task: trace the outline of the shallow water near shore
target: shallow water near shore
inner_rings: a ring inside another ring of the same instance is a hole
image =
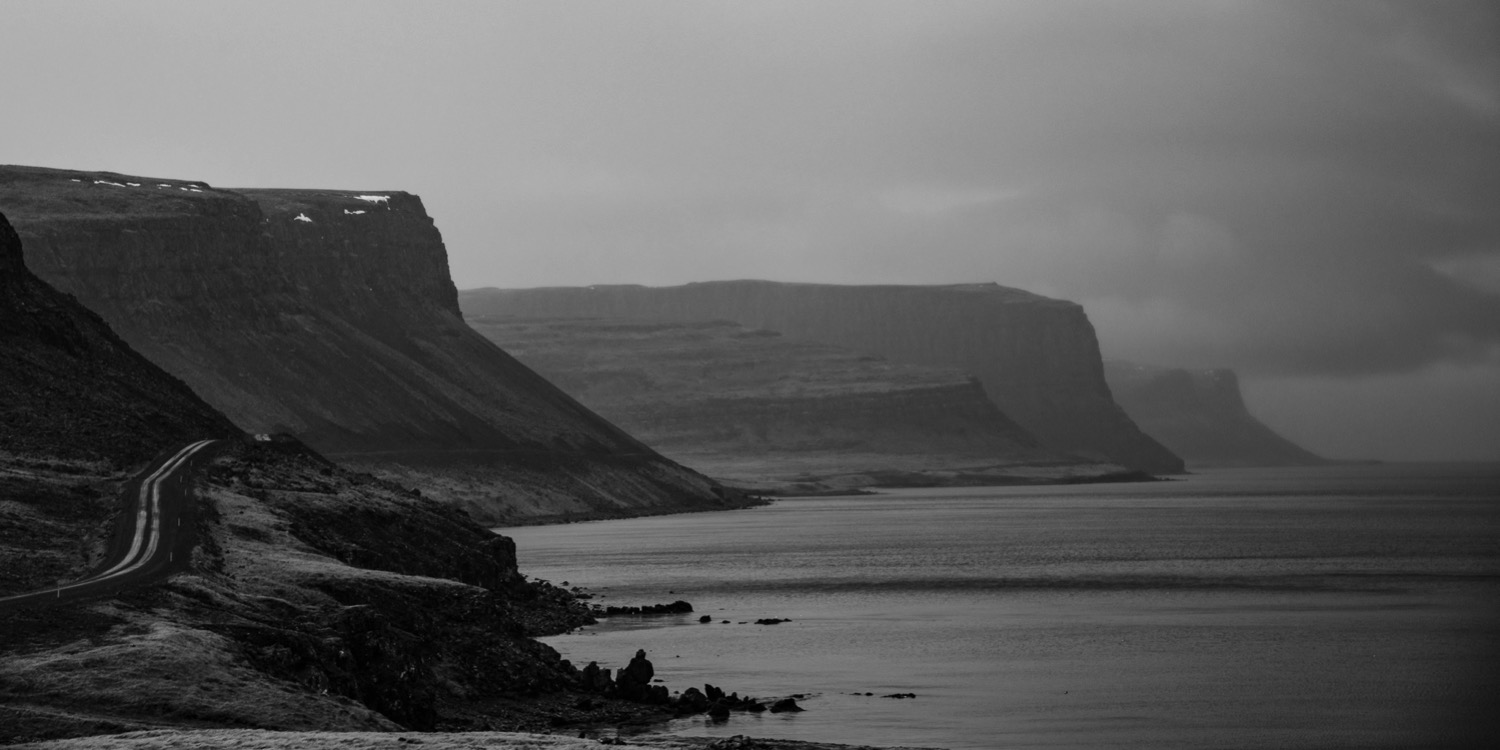
[[[747,510],[502,530],[517,540],[522,570],[533,577],[586,586],[602,605],[691,601],[694,615],[614,618],[572,634],[544,639],[576,663],[622,667],[636,649],[645,649],[669,689],[711,684],[757,697],[804,693],[805,714],[734,714],[722,725],[697,717],[671,723],[670,734],[759,736],[831,742],[969,748],[1090,747],[1397,747],[1480,746],[1500,683],[1500,465],[1357,466],[1209,471],[1167,483],[894,491],[874,496],[786,500]],[[768,617],[791,618],[778,626],[752,624]]]

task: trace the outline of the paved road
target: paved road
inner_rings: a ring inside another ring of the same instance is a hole
[[[101,596],[112,596],[127,587],[158,578],[185,566],[191,546],[193,508],[188,490],[192,471],[206,460],[207,448],[219,441],[203,440],[164,454],[127,485],[124,494],[133,497],[132,506],[122,518],[112,538],[106,559],[89,575],[77,581],[30,593],[0,598],[0,614],[22,608],[43,606]]]

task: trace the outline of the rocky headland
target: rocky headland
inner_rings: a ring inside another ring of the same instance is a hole
[[[463,323],[441,236],[417,196],[391,191],[226,190],[191,181],[12,166],[0,168],[0,204],[26,244],[28,263],[36,274],[98,313],[125,341],[250,433],[290,433],[344,464],[422,488],[494,525],[730,507],[746,499],[670,461],[588,410]]]
[[[1203,369],[1173,368],[1112,361],[1105,363],[1105,376],[1116,400],[1142,429],[1183,458],[1191,466],[1247,466],[1314,465],[1328,462],[1281,436],[1257,419],[1246,407],[1235,371],[1221,368]]]
[[[1140,430],[1110,396],[1093,327],[1080,305],[992,284],[937,286],[849,286],[758,281],[722,281],[670,287],[616,286],[528,289],[479,289],[460,292],[459,301],[466,317],[646,319],[682,322],[730,321],[753,328],[777,331],[787,336],[883,357],[894,363],[950,368],[977,376],[990,400],[1050,450],[1154,473],[1182,472],[1182,460]]]
[[[863,487],[1018,483],[1121,476],[1125,468],[1081,460],[1047,449],[992,404],[978,380],[956,369],[907,364],[724,321],[692,322],[581,318],[526,319],[504,316],[470,315],[469,325],[596,412],[671,458],[728,483],[762,492],[805,493]]]

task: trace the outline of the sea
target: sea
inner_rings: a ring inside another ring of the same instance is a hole
[[[622,667],[638,649],[646,652],[663,684],[675,691],[708,683],[745,696],[799,696],[800,713],[735,714],[720,724],[698,715],[653,728],[664,734],[763,737],[884,746],[959,748],[1500,748],[1500,464],[1381,464],[1207,471],[1154,483],[898,490],[863,496],[792,499],[744,510],[500,530],[516,540],[523,573],[593,593],[596,604],[637,605],[686,600],[696,609],[691,615],[616,618],[546,641],[578,666]]]

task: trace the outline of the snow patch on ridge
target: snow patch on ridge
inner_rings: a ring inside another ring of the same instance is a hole
[[[388,203],[390,196],[386,195],[356,195],[354,198],[372,203],[380,204],[381,203]]]

